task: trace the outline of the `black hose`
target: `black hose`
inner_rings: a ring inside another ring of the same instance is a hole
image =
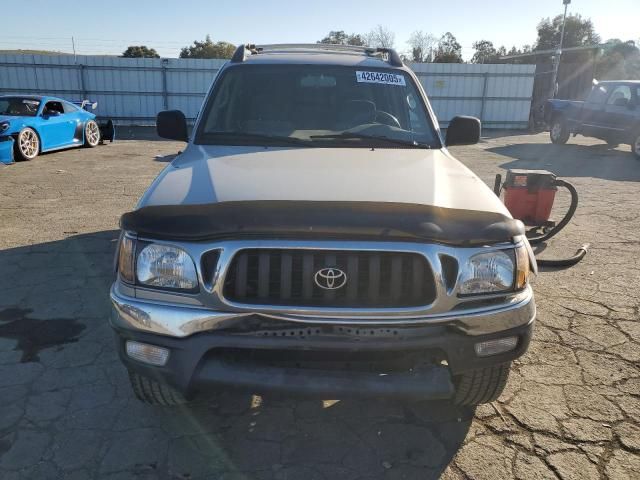
[[[573,185],[562,180],[556,180],[554,185],[564,187],[568,189],[571,195],[571,203],[567,212],[561,221],[555,226],[544,234],[532,237],[528,237],[529,241],[532,245],[546,241],[554,236],[562,230],[569,222],[574,215],[578,204],[578,195],[577,191]]]
[[[587,252],[590,244],[585,244],[577,250],[575,255],[569,258],[565,259],[536,259],[538,266],[557,267],[566,267],[575,265],[583,259]]]
[[[564,187],[568,189],[571,195],[571,204],[566,214],[558,224],[547,232],[537,236],[532,237],[528,237],[529,241],[532,245],[538,244],[546,241],[554,236],[562,230],[569,222],[574,215],[576,211],[578,203],[578,195],[577,191],[573,185],[562,180],[556,180],[554,185]],[[566,267],[575,265],[583,259],[587,252],[590,244],[583,244],[576,252],[573,256],[565,259],[536,259],[538,266],[559,267]]]

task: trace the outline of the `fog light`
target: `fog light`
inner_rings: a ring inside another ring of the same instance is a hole
[[[156,366],[163,366],[166,364],[169,357],[169,349],[134,341],[126,341],[126,352],[129,357],[148,364]]]
[[[514,336],[512,337],[508,337],[477,343],[475,345],[475,351],[478,357],[486,357],[510,351],[516,348],[518,342],[518,338]]]

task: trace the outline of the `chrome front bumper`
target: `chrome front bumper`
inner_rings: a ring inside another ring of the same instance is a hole
[[[117,282],[111,288],[110,296],[113,305],[111,323],[115,328],[150,333],[179,338],[187,337],[196,333],[214,331],[239,326],[250,317],[260,316],[265,319],[291,322],[293,326],[302,326],[306,324],[353,325],[376,327],[402,327],[438,325],[446,325],[470,336],[487,335],[527,325],[534,321],[536,312],[531,286],[510,297],[501,304],[409,317],[395,318],[391,316],[374,318],[352,317],[339,316],[335,318],[319,317],[269,311],[217,311],[210,308],[134,298],[123,293]]]

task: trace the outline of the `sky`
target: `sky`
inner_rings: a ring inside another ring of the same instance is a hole
[[[77,54],[119,54],[129,45],[143,44],[156,49],[161,56],[177,57],[181,48],[209,34],[214,41],[222,40],[234,43],[313,43],[322,38],[331,30],[343,30],[349,33],[366,33],[380,23],[395,33],[395,48],[401,52],[409,50],[406,43],[412,31],[421,30],[439,36],[448,31],[454,34],[463,48],[463,57],[468,60],[473,54],[472,42],[482,39],[491,40],[496,47],[503,45],[507,47],[534,44],[536,37],[536,26],[542,18],[561,14],[564,8],[561,0],[431,0],[389,1],[369,0],[365,2],[291,0],[269,1],[184,0],[167,2],[143,0],[112,0],[100,3],[71,0],[29,0],[27,11],[38,15],[17,17],[12,21],[4,21],[0,34],[0,49],[33,49],[71,52],[73,36]],[[568,12],[591,18],[602,39],[640,40],[640,0],[572,0]]]

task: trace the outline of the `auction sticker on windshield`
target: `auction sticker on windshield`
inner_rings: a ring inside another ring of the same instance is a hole
[[[362,83],[374,83],[404,86],[406,85],[404,76],[399,74],[381,72],[361,71],[356,71],[356,78],[357,82]]]

